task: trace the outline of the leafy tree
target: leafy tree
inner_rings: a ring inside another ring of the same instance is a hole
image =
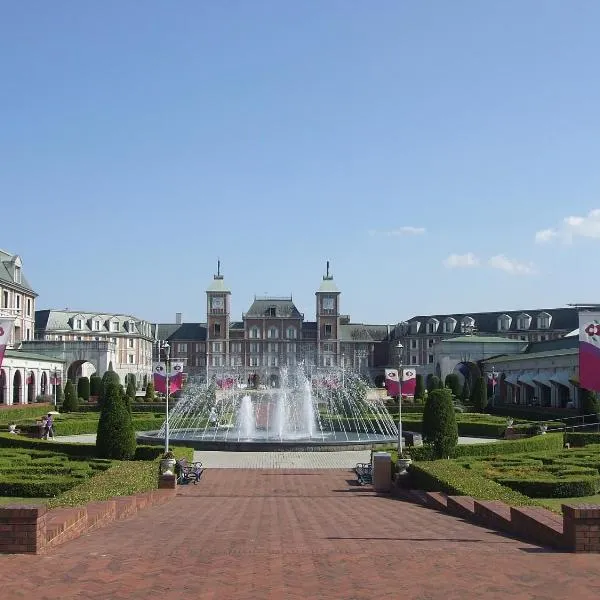
[[[468,377],[465,377],[464,380],[461,396],[461,399],[466,402],[469,402],[471,398],[471,388],[470,386]]]
[[[451,389],[445,388],[433,390],[428,396],[425,407],[427,410],[427,414],[423,413],[423,430],[427,429],[426,440],[432,444],[434,452],[435,458],[445,458],[451,456],[458,442],[458,431]]]
[[[580,413],[583,415],[598,415],[600,412],[600,401],[596,392],[588,390],[584,388],[580,388]],[[598,417],[590,416],[586,420],[590,422],[596,422]]]
[[[121,384],[109,380],[104,387],[104,399],[98,425],[96,445],[98,457],[122,460],[129,460],[134,457],[136,445],[135,433],[130,412],[127,410]]]
[[[422,374],[416,374],[415,392],[414,396],[415,400],[420,399],[420,400],[424,399],[425,395],[425,389],[424,382]]]
[[[451,373],[446,376],[445,381],[445,387],[449,388],[454,396],[457,398],[459,398],[461,394],[460,377],[455,373]]]
[[[85,403],[89,400],[90,394],[90,381],[88,377],[79,377],[77,384],[77,393],[78,397],[82,399]]]
[[[440,385],[440,380],[437,376],[433,375],[429,376],[428,374],[427,381],[427,388],[428,392],[430,392],[436,389],[439,389]]]
[[[102,388],[102,378],[95,374],[90,377],[89,381],[90,385],[90,395],[97,398],[101,396]]]
[[[78,398],[76,394],[75,388],[72,381],[68,380],[65,386],[64,395],[64,399],[62,405],[62,412],[77,412],[79,407],[78,404]]]
[[[148,402],[154,402],[155,400],[155,391],[153,381],[149,380],[146,387],[145,394],[145,401]]]
[[[474,407],[476,411],[480,412],[484,412],[488,402],[487,395],[487,388],[485,379],[482,375],[475,380],[475,382],[472,393],[472,398]]]

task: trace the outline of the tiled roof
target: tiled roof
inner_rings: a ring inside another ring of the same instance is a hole
[[[369,341],[378,342],[388,340],[388,332],[387,325],[371,325],[359,323],[349,323],[340,325],[340,339],[344,342],[362,342]]]
[[[466,335],[464,336],[444,339],[442,343],[499,343],[518,344],[522,346],[526,345],[525,341],[506,338],[507,337],[490,336]]]
[[[270,316],[270,309],[275,307],[275,318],[293,318],[302,319],[303,315],[298,311],[291,298],[274,298],[267,297],[263,298],[256,298],[249,309],[243,317],[256,318],[266,318]]]
[[[536,353],[550,351],[556,351],[568,349],[579,348],[579,341],[578,337],[565,337],[561,338],[539,342],[530,343],[524,353]]]
[[[88,333],[99,332],[109,332],[108,322],[116,321],[122,324],[132,322],[136,324],[147,322],[133,315],[118,314],[98,312],[47,309],[35,311],[35,327],[36,331],[50,331],[54,332],[63,331],[79,331]],[[83,322],[81,329],[74,330],[71,321],[75,318],[81,318]],[[90,325],[93,320],[100,320],[100,330],[93,330]]]
[[[19,288],[32,294],[32,295],[37,296],[25,276],[21,268],[21,282],[15,282],[14,277],[14,272],[15,262],[20,261],[20,257],[11,254],[3,250],[0,250],[0,282]]]
[[[53,362],[64,363],[63,359],[46,355],[39,354],[27,352],[24,352],[20,350],[5,350],[5,358],[10,358],[25,359],[42,361],[49,362]]]
[[[485,333],[498,333],[498,318],[503,315],[508,315],[511,319],[510,327],[502,332],[512,332],[529,331],[517,329],[519,317],[524,314],[532,318],[529,330],[537,330],[536,317],[542,313],[548,313],[552,317],[549,330],[571,331],[578,326],[578,310],[574,308],[539,308],[510,311],[498,311],[494,312],[421,315],[410,318],[406,323],[420,322],[424,325],[429,321],[434,320],[438,321],[437,333],[442,332],[442,324],[445,320],[454,319],[457,323],[454,333],[460,333],[460,325],[463,319],[470,317],[475,321],[474,325],[478,332]],[[398,325],[395,329],[396,335],[400,334]],[[421,329],[418,333],[423,333],[425,329]]]
[[[184,323],[182,324],[157,324],[155,330],[155,338],[159,340],[182,341],[206,340],[207,336],[206,323]]]

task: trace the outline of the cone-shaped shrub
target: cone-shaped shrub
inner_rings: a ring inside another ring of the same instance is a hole
[[[451,391],[447,388],[434,390],[429,395],[426,403],[427,415],[423,414],[423,424],[424,430],[427,420],[427,441],[431,443],[433,447],[436,458],[445,458],[452,455],[458,441],[458,431]]]
[[[92,375],[90,378],[90,395],[97,398],[101,396],[102,388],[102,378],[96,375]]]
[[[471,397],[471,388],[469,382],[469,380],[466,376],[464,380],[461,396],[461,399],[466,402],[470,401]]]
[[[422,374],[417,374],[416,377],[414,399],[424,399],[425,395],[425,388]]]
[[[459,376],[455,373],[451,373],[446,376],[445,381],[445,387],[449,388],[455,397],[459,398],[461,394],[461,389]]]
[[[472,394],[472,398],[474,407],[476,411],[480,412],[484,412],[487,405],[487,388],[486,383],[484,377],[478,377],[475,381]]]
[[[102,405],[104,401],[106,392],[107,385],[112,384],[120,385],[120,379],[117,373],[110,369],[105,372],[102,378],[102,388],[101,393],[99,399],[99,404]]]
[[[132,459],[135,453],[136,443],[135,434],[130,413],[127,409],[121,385],[114,382],[108,382],[104,388],[104,400],[98,425],[96,445],[98,457],[122,460]]]
[[[72,381],[68,380],[65,386],[64,395],[64,399],[62,405],[62,412],[74,412],[78,411],[78,398]]]
[[[428,392],[430,392],[436,389],[439,389],[440,384],[440,380],[437,376],[433,375],[427,377],[427,388]]]
[[[154,402],[155,400],[155,392],[154,385],[152,381],[148,381],[146,388],[145,395],[145,401],[148,402]]]
[[[136,389],[135,378],[130,376],[127,383],[126,394],[132,403],[135,400],[136,396]]]
[[[77,384],[77,393],[78,397],[83,399],[86,403],[89,399],[90,393],[90,380],[86,377],[79,377]]]
[[[597,416],[600,412],[600,403],[597,393],[580,387],[580,413],[583,415],[588,415],[585,420],[589,422],[594,422],[597,420]]]

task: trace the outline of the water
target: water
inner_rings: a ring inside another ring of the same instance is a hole
[[[280,386],[276,388],[245,389],[238,385],[220,390],[214,379],[209,385],[189,380],[181,398],[170,411],[169,420],[170,439],[224,442],[284,442],[289,441],[326,444],[347,441],[365,443],[397,439],[397,429],[382,400],[368,398],[366,385],[357,374],[346,371],[334,370],[318,374],[309,380],[302,365],[295,368],[280,368]],[[218,379],[232,378],[236,381],[245,381],[242,373],[226,373]],[[165,424],[155,436],[164,438]]]

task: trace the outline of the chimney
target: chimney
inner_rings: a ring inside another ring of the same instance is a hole
[[[177,314],[176,312],[175,321],[178,326],[179,325],[182,323],[182,313],[178,312]]]

